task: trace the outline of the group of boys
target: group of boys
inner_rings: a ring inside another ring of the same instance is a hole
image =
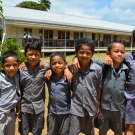
[[[121,135],[124,130],[125,89],[125,85],[127,81],[128,67],[123,63],[124,59],[125,48],[123,42],[115,41],[108,45],[107,56],[105,62],[110,64],[110,61],[113,61],[113,68],[110,66],[106,66],[103,61],[100,61],[92,59],[95,44],[94,41],[88,38],[80,38],[75,47],[76,56],[73,60],[72,64],[68,65],[70,72],[66,68],[67,63],[64,54],[57,52],[53,53],[50,57],[50,66],[48,63],[44,63],[43,68],[39,67],[41,54],[41,46],[36,42],[30,42],[26,45],[24,50],[27,61],[25,70],[19,69],[19,60],[17,55],[11,51],[4,53],[2,57],[2,64],[3,70],[0,74],[0,135],[15,135],[15,110],[16,112],[16,117],[19,122],[19,131],[21,135],[28,135],[29,131],[34,135],[41,135],[44,127],[44,114],[45,92],[45,81],[47,85],[49,93],[49,98],[47,122],[47,135],[77,135],[81,132],[87,135],[94,135],[94,121],[97,116],[98,121],[99,131],[99,135],[105,135],[109,129],[112,129],[116,135]],[[44,75],[48,69],[51,69],[52,74],[49,80],[45,79]],[[73,78],[71,83],[65,80],[64,74],[71,76],[71,71],[73,75]],[[129,122],[126,131],[128,132],[131,128],[130,123]],[[70,90],[73,92],[71,96]],[[80,67],[78,70],[78,64]],[[103,68],[103,74],[101,73]]]

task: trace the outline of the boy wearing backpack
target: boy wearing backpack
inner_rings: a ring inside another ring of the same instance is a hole
[[[104,72],[102,83],[103,83],[102,88],[101,107],[100,112],[98,117],[99,125],[99,133],[100,135],[104,135],[108,133],[107,132],[110,128],[115,134],[116,135],[120,135],[123,133],[124,129],[124,107],[125,99],[124,94],[126,79],[128,67],[123,63],[125,50],[124,44],[121,42],[116,41],[114,42],[113,42],[108,45],[108,49],[106,53],[110,56],[113,62],[113,68],[111,68],[105,69],[106,66],[104,66],[104,71],[106,71],[106,75]]]

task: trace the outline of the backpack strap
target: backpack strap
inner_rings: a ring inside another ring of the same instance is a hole
[[[103,71],[102,82],[106,76],[108,71],[111,67],[110,65],[104,65]]]

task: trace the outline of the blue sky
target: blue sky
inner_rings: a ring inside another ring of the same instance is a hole
[[[52,4],[51,5],[51,10],[48,12],[53,12],[57,13],[66,14],[70,15],[87,17],[95,19],[107,21],[119,23],[131,25],[134,25],[135,27],[135,0],[50,0]],[[14,6],[19,3],[23,1],[34,1],[38,2],[38,0],[3,0],[3,5]]]

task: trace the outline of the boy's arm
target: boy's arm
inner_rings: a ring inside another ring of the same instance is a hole
[[[72,81],[73,76],[70,70],[66,67],[64,71],[64,79],[67,80],[70,84]]]
[[[66,67],[65,66],[64,75],[64,79],[68,81],[70,84],[72,81],[73,75],[72,74],[68,68]],[[49,80],[52,74],[52,70],[50,69],[48,70],[47,70],[44,76],[45,78]]]
[[[100,66],[101,66],[102,70],[104,66],[104,61],[103,60],[99,60],[92,58],[92,61]]]
[[[16,108],[16,118],[18,121],[19,123],[21,121],[20,116],[19,118],[20,112],[20,108],[21,100],[18,100],[18,102]]]
[[[77,57],[75,56],[72,61],[72,65],[71,63],[72,67],[71,65],[73,71],[76,72],[77,72],[80,67],[80,65]],[[97,60],[93,58],[92,57],[92,61],[97,64],[101,66],[103,68],[104,67],[104,63],[106,63],[102,60]]]
[[[98,99],[98,106],[97,111],[95,117],[97,117],[98,116],[100,112],[101,102],[101,89],[99,89],[97,93]]]

